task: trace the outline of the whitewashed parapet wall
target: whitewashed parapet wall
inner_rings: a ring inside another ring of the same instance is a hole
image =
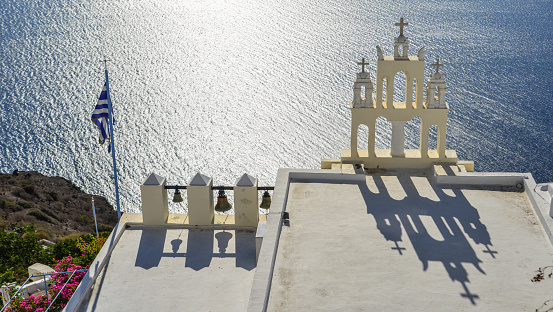
[[[209,226],[215,223],[213,179],[198,172],[190,181],[188,186],[186,187],[188,203],[188,224],[198,226]],[[143,224],[148,225],[160,225],[167,224],[169,215],[168,204],[168,194],[165,188],[166,184],[166,179],[156,174],[152,173],[141,185],[142,213]],[[235,221],[234,225],[244,227],[257,227],[259,220],[258,183],[258,179],[244,173],[236,182],[233,188],[234,192],[234,201]]]

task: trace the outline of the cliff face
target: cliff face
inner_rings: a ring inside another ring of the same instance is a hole
[[[11,174],[0,174],[0,227],[4,227],[11,223],[27,224],[35,223],[39,231],[45,233],[48,238],[54,240],[60,237],[75,233],[79,234],[88,233],[95,231],[91,199],[91,195],[85,193],[70,181],[61,177],[49,177],[33,171],[26,172],[15,172]],[[94,196],[99,231],[110,231],[117,222],[117,213],[104,197]]]

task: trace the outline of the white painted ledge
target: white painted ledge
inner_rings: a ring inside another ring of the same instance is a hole
[[[126,223],[118,223],[107,239],[100,251],[90,266],[88,271],[77,288],[66,306],[62,311],[65,312],[72,312],[76,310],[81,302],[91,290],[92,285],[94,285],[96,279],[106,264],[109,259],[109,257],[117,244],[126,227]]]

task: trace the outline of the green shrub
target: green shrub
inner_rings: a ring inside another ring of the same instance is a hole
[[[50,192],[44,192],[42,193],[46,196],[47,200],[52,201],[58,201],[58,194],[54,191]]]
[[[57,211],[66,212],[67,210],[65,206],[62,202],[56,202],[52,204],[53,208],[53,210]]]
[[[94,224],[94,223],[93,219],[89,216],[85,215],[80,215],[78,222],[80,224],[84,226],[89,226]]]
[[[52,248],[52,254],[54,259],[59,260],[69,255],[80,255],[80,251],[77,247],[77,238],[68,238],[62,240],[55,244]]]
[[[40,207],[40,210],[47,215],[54,219],[59,220],[58,216],[55,213],[55,212],[50,209],[46,207]]]
[[[22,188],[16,187],[12,189],[11,194],[15,196],[20,197],[22,192],[24,192],[24,190]]]
[[[23,227],[19,227],[10,223],[10,227],[18,233],[10,233],[0,232],[0,271],[2,274],[0,277],[0,283],[12,282],[14,278],[23,282],[26,278],[28,265],[29,266],[37,262],[48,264],[52,263],[52,258],[51,249],[43,249],[38,243],[40,239],[35,233],[34,225]]]
[[[0,272],[0,285],[12,282],[13,281],[15,281],[16,277],[16,272],[14,268],[12,267],[10,267],[5,270],[6,271]],[[12,292],[9,293],[12,294]]]
[[[14,232],[12,233],[0,232],[0,284],[16,281],[21,282],[25,281],[28,276],[27,267],[37,262],[52,266],[57,261],[71,255],[79,258],[79,262],[86,266],[92,261],[101,247],[103,242],[109,236],[109,232],[100,233],[101,242],[97,242],[95,234],[86,234],[84,235],[72,234],[64,238],[54,245],[45,249],[38,243],[40,239],[45,238],[48,234],[38,232],[33,224],[26,226],[20,226],[15,223],[11,223],[5,228]]]
[[[113,226],[110,226],[102,223],[98,223],[98,231],[101,232],[108,232],[108,234],[113,230]]]
[[[46,214],[39,209],[35,208],[32,208],[28,210],[26,214],[32,216],[33,216],[38,220],[45,221],[50,223],[54,223],[54,220]]]
[[[26,209],[29,209],[34,207],[34,204],[29,202],[23,201],[22,201],[18,203],[18,205]]]
[[[23,188],[17,187],[16,187],[12,190],[11,194],[15,196],[21,198],[25,200],[33,200],[34,196],[26,192]]]
[[[15,212],[20,211],[24,209],[23,207],[15,203],[8,201],[4,201],[4,205],[5,209],[10,210],[10,211]]]
[[[25,185],[24,187],[23,185],[23,190],[27,193],[31,195],[37,196],[34,185]]]
[[[10,223],[7,228],[9,230],[17,233],[22,234],[29,232],[36,232],[36,228],[34,224],[31,224],[23,226],[19,226],[19,224],[15,223]]]

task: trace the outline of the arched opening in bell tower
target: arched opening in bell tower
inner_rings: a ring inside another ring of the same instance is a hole
[[[376,119],[376,133],[378,133],[378,136],[375,135],[375,149],[391,149],[392,126],[392,123],[384,117],[381,116]]]
[[[421,117],[417,116],[406,123],[405,128],[405,149],[420,149],[420,141],[421,121]]]
[[[368,149],[368,145],[369,131],[368,126],[364,124],[360,124],[358,127],[357,132],[357,149],[359,150],[364,149]]]
[[[406,76],[405,72],[401,71],[397,73],[396,74],[394,78],[394,88],[393,92],[394,96],[394,102],[405,102],[406,100],[405,96],[406,92]]]
[[[383,77],[382,80],[382,96],[381,103],[386,103],[387,98],[386,97],[387,95],[388,79],[387,77]]]
[[[437,125],[433,125],[429,128],[428,139],[428,149],[431,150],[436,150],[437,148],[437,141],[438,129]]]
[[[412,103],[416,103],[417,89],[417,80],[415,77],[413,80],[412,97],[411,101]]]

